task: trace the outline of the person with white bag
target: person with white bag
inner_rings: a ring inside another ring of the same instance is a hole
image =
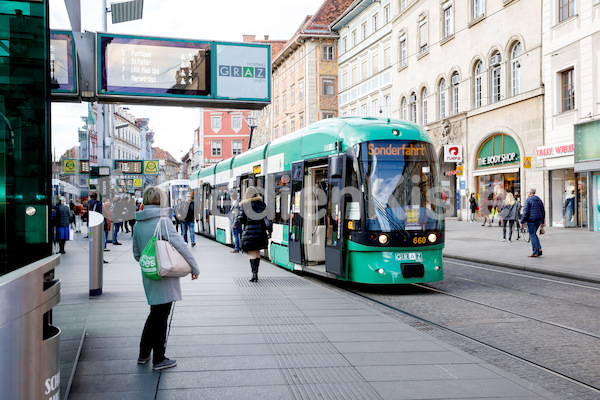
[[[142,278],[146,296],[151,310],[145,324],[140,343],[140,348],[138,364],[145,364],[152,358],[154,371],[176,366],[178,362],[165,357],[167,322],[174,301],[182,300],[180,282],[178,277],[165,276],[157,280],[151,280],[142,274]],[[166,207],[167,199],[165,192],[157,187],[149,187],[143,193],[143,210],[136,213],[136,221],[133,234],[133,255],[138,262],[146,245],[153,238],[158,224],[161,218],[170,218],[173,213],[172,208]],[[174,247],[185,259],[192,269],[191,280],[197,279],[200,271],[191,251],[177,232],[171,223],[163,225],[166,227],[169,240]]]

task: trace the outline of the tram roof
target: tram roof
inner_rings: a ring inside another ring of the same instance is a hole
[[[237,167],[245,165],[266,159],[265,158],[266,151],[268,144],[265,144],[258,147],[251,149],[246,152],[241,154],[234,157],[232,162],[231,167]]]
[[[198,171],[198,178],[201,178],[209,176],[214,174],[215,172],[216,164],[204,168]]]
[[[191,181],[198,179],[199,173],[199,171],[197,171],[191,174],[189,180],[190,178],[190,182]]]
[[[234,158],[230,158],[221,161],[216,164],[214,173],[218,173],[224,171],[230,170],[232,167],[233,162]]]

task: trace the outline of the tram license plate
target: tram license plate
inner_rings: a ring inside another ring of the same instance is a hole
[[[396,253],[395,256],[396,261],[405,262],[409,261],[412,262],[423,262],[423,254],[420,252],[406,252],[402,253]]]

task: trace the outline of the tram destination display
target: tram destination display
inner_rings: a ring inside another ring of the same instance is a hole
[[[99,85],[100,93],[132,96],[189,97],[199,96],[208,97],[211,93],[211,43],[207,42],[161,38],[136,37],[132,36],[105,34],[98,34]]]
[[[135,161],[137,160],[114,160],[114,170],[119,171],[123,174],[143,174],[143,160]]]

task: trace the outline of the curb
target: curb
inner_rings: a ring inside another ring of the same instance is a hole
[[[592,277],[574,274],[564,272],[552,271],[550,270],[532,267],[517,265],[490,260],[480,259],[468,257],[449,254],[443,254],[443,258],[450,258],[458,260],[481,263],[518,270],[538,273],[541,274],[559,277],[600,284],[600,278],[596,278]]]

